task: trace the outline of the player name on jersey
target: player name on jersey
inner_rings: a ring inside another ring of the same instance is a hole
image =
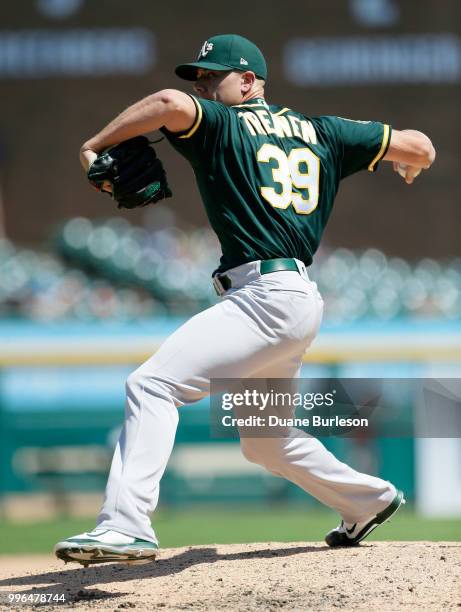
[[[239,118],[243,119],[248,131],[252,136],[261,135],[276,135],[281,138],[290,138],[297,137],[311,144],[317,144],[317,136],[314,128],[311,122],[307,120],[302,120],[295,116],[290,114],[284,115],[290,110],[286,108],[276,113],[272,113],[268,110],[262,108],[249,111],[242,111],[238,113]]]

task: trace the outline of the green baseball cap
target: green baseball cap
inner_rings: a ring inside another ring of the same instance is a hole
[[[254,72],[258,78],[267,80],[267,68],[264,56],[256,45],[249,40],[241,36],[234,34],[226,34],[212,37],[205,41],[201,48],[196,62],[178,65],[175,70],[176,75],[183,79],[191,81],[197,80],[197,72],[199,68],[218,71],[237,70],[245,71],[250,70]]]

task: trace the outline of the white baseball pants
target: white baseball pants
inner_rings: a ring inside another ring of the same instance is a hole
[[[154,355],[129,376],[126,387],[127,395],[125,424],[114,453],[104,501],[98,520],[98,527],[117,531],[135,537],[156,542],[156,537],[150,522],[150,514],[157,506],[160,482],[172,450],[178,421],[178,408],[206,397],[209,393],[211,378],[293,378],[299,376],[302,356],[317,334],[322,317],[323,303],[315,284],[309,280],[302,263],[298,262],[300,272],[282,271],[260,275],[258,262],[252,262],[225,272],[232,280],[232,288],[225,293],[219,303],[193,317],[170,336]],[[356,471],[338,460],[315,438],[294,429],[293,435],[281,438],[241,438],[242,453],[250,461],[260,464],[273,473],[295,483],[325,504],[337,510],[346,522],[361,521],[384,509],[394,498],[396,490],[389,482]]]

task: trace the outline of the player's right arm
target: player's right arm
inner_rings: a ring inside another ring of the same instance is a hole
[[[196,120],[197,108],[192,98],[188,95],[178,90],[166,89],[148,96],[129,107],[115,118],[98,133],[83,144],[80,151],[80,160],[85,171],[101,151],[108,147],[134,137],[165,127],[171,132],[180,132],[190,129]]]
[[[435,159],[435,150],[429,138],[421,132],[414,130],[394,130],[389,125],[374,121],[360,121],[332,116],[318,118],[321,123],[333,137],[332,141],[337,143],[337,152],[339,157],[340,177],[342,179],[361,170],[367,169],[372,172],[376,170],[381,160],[393,161],[396,172],[399,164],[407,165],[405,181],[410,185],[423,168],[429,168]]]
[[[414,130],[397,130],[393,129],[388,149],[382,160],[394,162],[394,170],[397,171],[399,163],[407,166],[405,181],[410,185],[422,169],[429,169],[435,159],[436,155],[435,149],[430,139],[424,133]]]

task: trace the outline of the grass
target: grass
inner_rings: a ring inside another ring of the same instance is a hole
[[[162,547],[174,547],[190,545],[221,543],[235,543],[277,541],[320,541],[329,530],[337,524],[337,515],[327,511],[276,508],[238,509],[233,510],[207,507],[206,509],[180,510],[163,510],[158,512],[153,523]],[[66,537],[92,529],[94,525],[94,519],[59,518],[55,520],[37,523],[19,523],[1,521],[0,526],[0,554],[33,553],[45,553],[50,552],[55,542]],[[419,517],[410,509],[402,509],[393,520],[374,532],[369,540],[402,540],[461,541],[461,524],[459,520],[426,519]]]

